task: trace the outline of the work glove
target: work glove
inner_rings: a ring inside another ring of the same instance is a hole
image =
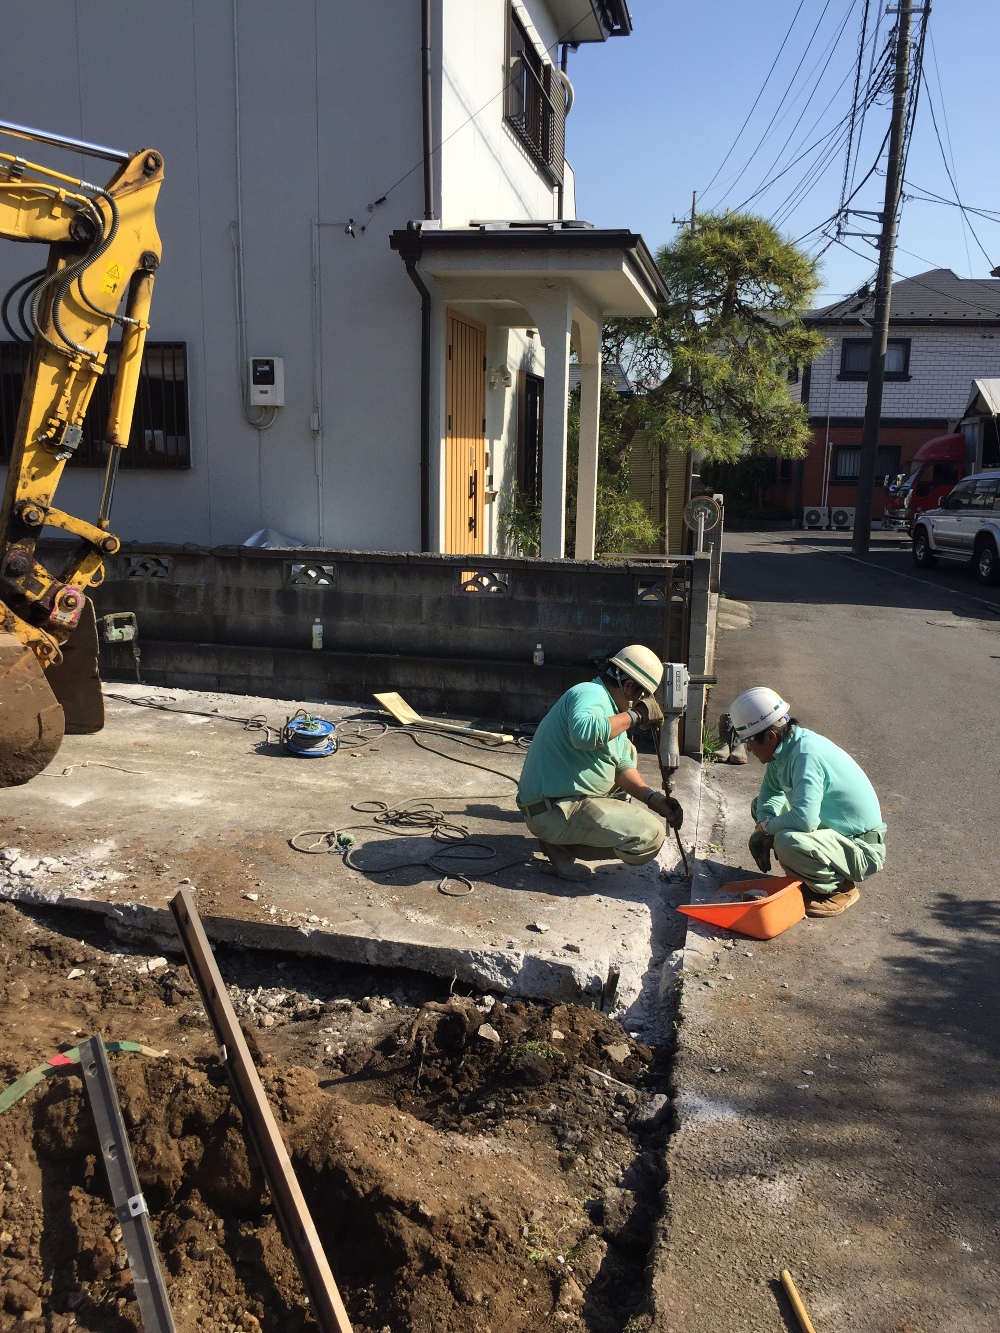
[[[664,818],[670,827],[678,830],[682,827],[684,815],[683,808],[677,800],[663,792],[653,792],[647,799],[647,804],[650,809]]]
[[[651,695],[634,704],[634,711],[638,714],[641,726],[650,727],[662,723],[664,719],[664,714],[655,696]]]
[[[759,829],[755,829],[748,842],[749,851],[754,861],[762,872],[766,874],[770,872],[771,866],[771,854],[774,842],[773,836],[766,834]]]

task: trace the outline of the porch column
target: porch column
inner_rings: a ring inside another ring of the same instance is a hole
[[[580,420],[575,543],[575,557],[579,560],[593,560],[595,556],[596,508],[601,379],[600,328],[593,320],[577,309],[576,346],[581,373]]]
[[[563,559],[565,552],[565,521],[567,430],[569,386],[569,368],[573,306],[567,289],[563,287],[532,301],[531,312],[538,321],[538,330],[545,352],[543,430],[541,542],[540,553],[544,559]]]

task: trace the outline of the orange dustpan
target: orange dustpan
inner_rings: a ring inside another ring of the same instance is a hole
[[[680,905],[677,910],[697,920],[758,939],[771,939],[784,931],[805,917],[805,906],[800,880],[790,877],[766,877],[768,878],[733,881],[723,886],[718,892],[731,895],[763,892],[765,896],[750,901],[742,900]]]

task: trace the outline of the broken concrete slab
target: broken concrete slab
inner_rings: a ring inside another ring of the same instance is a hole
[[[121,685],[107,687],[108,726],[96,736],[67,737],[56,762],[29,784],[0,792],[0,827],[9,852],[0,864],[0,897],[102,914],[117,931],[167,953],[179,950],[167,903],[181,884],[191,884],[211,939],[238,947],[282,950],[371,965],[410,968],[457,979],[483,990],[549,1000],[598,1000],[611,974],[620,974],[613,1011],[628,1028],[657,1040],[660,1024],[660,972],[678,925],[664,878],[680,861],[673,838],[666,843],[660,860],[639,868],[603,861],[585,892],[543,873],[513,800],[522,757],[520,748],[471,749],[442,735],[414,737],[402,729],[371,726],[372,712],[349,705],[304,705],[330,720],[345,723],[343,749],[326,760],[292,757],[277,742],[278,728],[299,702]],[[452,860],[463,848],[375,821],[376,815],[418,803],[468,832],[470,858]],[[341,854],[306,855],[288,845],[293,835],[307,830],[348,832],[357,839],[349,865]],[[681,777],[682,800],[697,800],[697,765],[687,765]],[[468,876],[474,891],[453,897],[439,889],[464,889],[455,872]],[[652,784],[659,784],[654,757],[640,759]]]

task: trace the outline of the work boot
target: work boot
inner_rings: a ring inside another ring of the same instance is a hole
[[[726,764],[748,764],[747,748],[736,734],[736,730],[728,713],[724,713],[719,719],[719,735],[723,734],[723,720],[725,720],[725,729],[728,733],[725,737],[729,743],[729,752],[725,758]]]
[[[731,723],[728,712],[720,715],[718,730],[719,746],[714,755],[714,763],[725,763],[729,760],[732,735]]]
[[[594,871],[588,866],[579,864],[574,853],[575,849],[539,840],[539,846],[547,861],[542,863],[543,868],[563,879],[578,882],[588,881],[594,877]]]
[[[806,895],[806,916],[818,918],[838,916],[860,899],[860,892],[853,881],[844,880],[833,894],[825,895]]]

